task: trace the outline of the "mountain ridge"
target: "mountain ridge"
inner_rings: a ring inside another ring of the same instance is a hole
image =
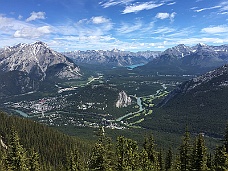
[[[223,66],[192,79],[188,81],[184,82],[171,92],[157,107],[154,111],[154,115],[147,118],[142,125],[143,127],[157,130],[161,129],[168,132],[179,132],[184,129],[187,125],[191,132],[198,133],[205,133],[205,136],[216,138],[222,138],[223,129],[227,123],[228,101],[227,103],[228,83],[228,66],[227,64]]]
[[[10,46],[0,49],[0,80],[1,78],[0,86],[1,94],[3,92],[7,94],[16,94],[25,93],[31,91],[37,90],[42,82],[46,80],[55,78],[60,79],[77,79],[81,77],[80,69],[72,60],[48,47],[47,44],[39,41],[31,44],[23,44],[21,43],[15,46],[10,47]]]

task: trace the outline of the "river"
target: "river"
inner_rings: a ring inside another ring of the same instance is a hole
[[[132,112],[125,115],[116,119],[116,121],[120,121],[125,118],[129,116],[133,115],[140,112],[144,110],[142,106],[142,103],[140,102],[142,102],[140,97],[133,96],[131,97],[135,97],[137,100],[137,105],[139,106],[139,110],[135,112],[132,113]]]
[[[25,117],[29,117],[28,114],[25,113],[19,110],[12,110],[14,111],[21,115],[21,116]]]

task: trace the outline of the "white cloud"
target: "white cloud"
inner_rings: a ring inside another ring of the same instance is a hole
[[[10,35],[14,33],[16,29],[17,30],[22,29],[24,27],[32,27],[32,25],[24,22],[22,21],[17,20],[13,18],[8,18],[0,15],[0,32],[1,30],[0,35],[1,33]]]
[[[221,7],[221,9],[219,10],[223,11],[227,11],[228,9],[228,2],[223,2],[219,4]]]
[[[94,24],[100,24],[109,22],[109,19],[106,18],[102,16],[98,16],[96,17],[92,17],[91,19]]]
[[[3,16],[0,16],[0,36],[7,35],[11,38],[13,37],[18,38],[22,37],[23,38],[29,38],[27,39],[33,38],[37,38],[51,33],[52,31],[51,26],[42,26],[38,27],[32,24],[30,24],[26,22],[12,18],[8,18]]]
[[[14,37],[17,38],[38,38],[47,34],[50,34],[51,32],[51,27],[49,26],[43,26],[41,27],[36,28],[34,27],[25,27],[19,30],[18,30],[14,33]]]
[[[166,5],[172,5],[176,4],[176,2],[172,2],[168,4]]]
[[[168,13],[157,13],[156,18],[161,19],[162,19],[162,20],[170,17],[170,14]]]
[[[120,5],[125,5],[130,3],[136,0],[109,0],[105,2],[100,2],[99,5],[100,3],[102,7],[107,8],[111,6]]]
[[[170,18],[171,22],[173,22],[176,14],[175,12],[174,12],[170,14]]]
[[[32,12],[30,17],[25,20],[28,22],[33,21],[39,19],[45,19],[45,12]]]
[[[168,13],[157,13],[155,17],[162,20],[165,19],[169,18],[171,21],[172,23],[174,19],[176,14],[175,12],[174,12],[170,14]]]
[[[210,7],[208,8],[203,8],[196,10],[193,11],[197,12],[202,12],[202,11],[214,9],[221,8],[220,4],[219,6]]]
[[[204,28],[202,29],[201,32],[211,34],[226,33],[228,33],[228,26],[221,25],[219,26],[210,27]]]
[[[157,4],[156,4],[153,2],[145,2],[147,3],[138,4],[140,5],[135,5],[127,6],[123,12],[121,13],[124,14],[130,13],[134,13],[144,10],[149,10],[163,5],[163,3]]]

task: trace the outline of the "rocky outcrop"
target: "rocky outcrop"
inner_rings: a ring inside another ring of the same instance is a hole
[[[2,138],[2,136],[0,136],[0,141],[1,147],[2,147],[7,150],[8,147],[7,146],[3,141]]]
[[[116,103],[116,106],[117,108],[126,107],[129,105],[131,105],[131,101],[132,102],[130,97],[125,93],[127,92],[121,91],[119,94],[118,99]]]

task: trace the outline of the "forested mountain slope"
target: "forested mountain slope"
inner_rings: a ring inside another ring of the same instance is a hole
[[[71,137],[45,125],[40,124],[30,120],[8,115],[8,114],[0,112],[0,134],[4,143],[8,146],[10,143],[10,137],[12,129],[16,130],[20,139],[20,144],[22,144],[24,149],[28,151],[33,149],[39,154],[40,160],[42,164],[43,169],[45,168],[48,170],[49,167],[57,170],[57,168],[61,168],[65,165],[67,153],[76,149],[77,149],[82,157],[88,157],[88,153],[90,146],[86,142],[81,140],[74,137]],[[2,146],[0,146],[0,151],[2,150]]]
[[[227,99],[228,91],[228,65],[224,65],[224,66],[209,72],[201,76],[194,78],[189,81],[185,82],[169,94],[165,100],[161,103],[161,107],[155,110],[155,114],[146,120],[143,124],[147,128],[166,131],[170,132],[180,132],[187,124],[191,131],[197,133],[202,132],[209,136],[216,137],[221,137],[224,127],[227,122],[228,118],[228,103]]]

